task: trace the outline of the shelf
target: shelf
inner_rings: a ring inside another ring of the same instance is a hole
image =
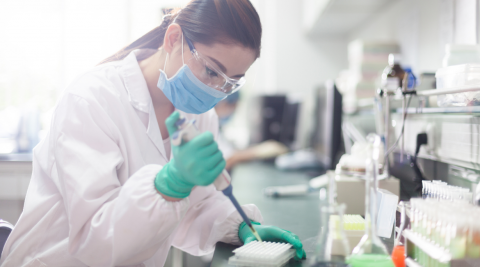
[[[356,0],[304,0],[304,25],[308,36],[314,36],[335,35],[340,36],[346,34],[374,16],[374,14],[388,4],[393,3],[388,0],[364,0],[360,1]]]
[[[407,108],[406,110],[408,114],[420,114],[447,113],[480,113],[480,106],[467,106],[463,107],[443,107],[421,108],[414,108],[416,107]],[[396,108],[396,113],[404,114],[403,113],[403,108],[398,108],[397,110]]]
[[[406,266],[411,267],[423,267],[423,266],[419,264],[415,261],[412,259],[408,257],[405,260],[405,262]]]
[[[404,230],[403,233],[404,237],[409,240],[416,246],[418,247],[424,252],[432,258],[439,261],[439,262],[446,263],[450,262],[451,258],[452,258],[450,253],[446,251],[442,248],[431,243],[420,236],[414,233],[410,230]]]
[[[454,87],[450,88],[436,89],[417,91],[416,95],[421,96],[428,96],[439,95],[457,93],[467,92],[476,91],[480,91],[480,86],[478,85],[474,86],[470,85],[468,86]]]

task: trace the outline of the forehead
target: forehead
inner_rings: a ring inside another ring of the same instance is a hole
[[[253,63],[256,58],[254,49],[244,47],[244,46],[236,44],[229,44],[215,43],[211,45],[206,45],[199,43],[194,43],[195,47],[199,53],[206,57],[210,57],[214,59],[223,64],[226,69],[227,70],[225,74],[230,77],[235,75],[244,74]]]

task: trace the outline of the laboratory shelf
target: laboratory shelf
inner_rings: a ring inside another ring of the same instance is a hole
[[[429,256],[434,259],[440,261],[438,262],[446,263],[450,261],[452,257],[450,253],[442,248],[434,244],[423,238],[419,235],[415,233],[410,230],[404,230],[403,233],[404,237],[407,239],[417,247],[419,248]]]
[[[405,262],[406,266],[411,267],[424,267],[416,262],[416,261],[409,257],[408,256],[405,260]]]
[[[480,106],[466,106],[464,107],[439,107],[421,108],[411,107],[406,109],[407,114],[418,114],[439,113],[480,113]],[[395,112],[400,114],[404,113],[402,108],[398,108]]]
[[[459,93],[476,91],[480,91],[480,87],[479,85],[471,86],[473,85],[469,85],[467,86],[463,86],[447,88],[437,89],[431,89],[418,91],[417,90],[416,95],[421,96],[425,96],[442,95],[446,94]]]

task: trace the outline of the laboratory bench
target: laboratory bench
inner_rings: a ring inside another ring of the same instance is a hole
[[[299,262],[292,260],[285,266],[309,266],[309,259],[314,253],[317,237],[320,231],[320,207],[319,192],[311,193],[305,196],[287,197],[274,198],[265,196],[263,191],[266,187],[273,186],[279,186],[301,184],[307,183],[312,177],[311,173],[306,171],[283,171],[276,169],[274,165],[270,163],[260,162],[253,162],[237,165],[232,172],[232,180],[233,192],[240,204],[248,204],[253,203],[259,208],[263,216],[264,224],[277,226],[295,233],[299,237],[303,244],[307,255],[307,259]],[[217,244],[211,264],[212,267],[233,266],[228,264],[229,257],[233,256],[232,251],[239,246],[219,242]],[[393,248],[393,234],[389,239],[381,238],[389,251],[391,252]]]
[[[318,235],[320,222],[320,202],[318,193],[312,193],[305,196],[274,198],[265,196],[263,190],[269,186],[276,186],[302,184],[306,183],[313,177],[304,171],[281,171],[275,168],[274,164],[262,162],[254,162],[237,165],[233,170],[232,175],[232,180],[233,192],[240,204],[248,204],[253,203],[259,208],[263,216],[265,225],[273,225],[290,231],[296,234],[304,244],[307,253],[307,257],[311,256],[311,251]],[[233,255],[232,250],[239,246],[222,243],[217,243],[211,266],[213,267],[228,266],[228,258]],[[308,266],[308,259],[300,262],[296,262],[292,260],[285,266]]]

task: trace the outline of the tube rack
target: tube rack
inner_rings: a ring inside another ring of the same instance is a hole
[[[291,244],[284,243],[268,242],[263,242],[253,241],[232,251],[235,255],[229,258],[228,264],[239,266],[265,266],[269,267],[278,266],[282,266],[288,262],[295,254],[295,250],[293,249]]]

